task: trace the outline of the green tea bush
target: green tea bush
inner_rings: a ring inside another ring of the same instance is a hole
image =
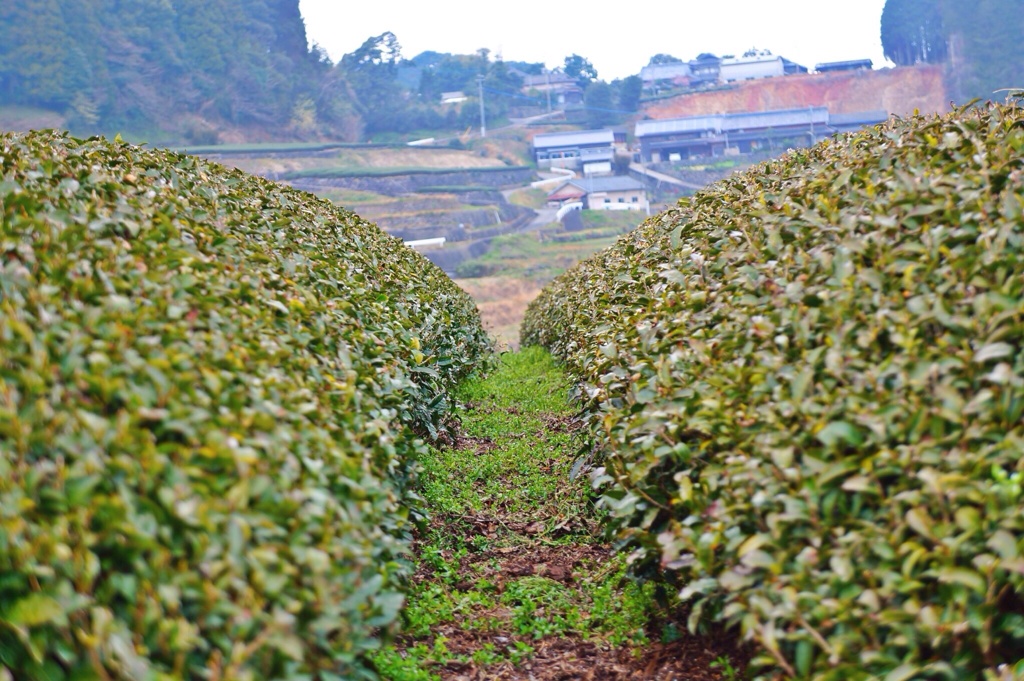
[[[638,574],[657,575],[677,586],[692,608],[691,627],[717,620],[740,627],[764,651],[753,663],[762,675],[822,679],[968,679],[1024,676],[1024,350],[1024,113],[1018,103],[899,120],[797,151],[721,182],[648,221],[613,247],[557,279],[529,309],[522,331],[524,342],[546,345],[576,373],[601,459],[592,475]]]
[[[0,137],[0,679],[158,679],[355,678],[368,674],[361,661],[393,624],[400,606],[415,459],[447,409],[446,392],[491,351],[473,304],[438,268],[355,215],[300,192],[190,157],[99,140],[80,141],[54,132]]]

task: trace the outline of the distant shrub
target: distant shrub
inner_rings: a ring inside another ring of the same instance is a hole
[[[457,277],[466,278],[478,278],[492,276],[499,270],[499,264],[486,262],[475,259],[463,262],[456,266],[455,271]]]
[[[19,679],[356,678],[365,673],[359,659],[391,628],[404,599],[399,591],[413,499],[408,496],[424,434],[436,429],[447,408],[447,391],[490,350],[472,301],[434,266],[360,218],[315,197],[191,157],[114,143],[37,133],[0,136],[0,666]]]
[[[1024,114],[1018,104],[957,111],[943,117],[902,119],[797,151],[727,179],[647,222],[613,247],[557,279],[529,309],[522,330],[523,343],[548,346],[577,375],[601,461],[592,474],[637,574],[668,580],[692,606],[691,626],[719,620],[738,627],[764,651],[753,663],[763,675],[821,679],[996,679],[1024,675],[1024,401]]]
[[[218,145],[220,136],[218,130],[210,124],[203,121],[195,120],[188,123],[185,128],[183,135],[186,142],[192,145]]]

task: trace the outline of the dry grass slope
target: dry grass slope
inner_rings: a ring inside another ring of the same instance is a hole
[[[486,331],[497,341],[499,348],[510,348],[514,349],[519,347],[519,328],[527,306],[541,291],[541,284],[532,281],[502,277],[485,277],[472,279],[459,279],[455,282],[476,301]]]
[[[832,113],[855,113],[865,111],[883,110],[902,116],[910,115],[916,109],[924,113],[940,113],[948,110],[949,102],[942,66],[924,65],[891,69],[792,76],[741,83],[734,88],[684,95],[660,101],[645,107],[645,115],[658,119],[722,113],[771,110],[826,105]]]

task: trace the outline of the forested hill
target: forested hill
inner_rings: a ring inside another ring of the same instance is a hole
[[[1019,0],[887,0],[881,19],[881,37],[886,56],[899,66],[921,63],[949,63],[951,80],[950,89],[956,99],[965,100],[973,97],[1002,99],[994,91],[1007,88],[1021,88],[1024,84],[1024,2]]]
[[[226,127],[316,129],[322,133],[342,134],[353,118],[344,93],[331,92],[330,62],[318,52],[309,50],[297,0],[25,0],[0,4],[0,102],[45,108],[63,114],[72,130],[166,129],[196,143]]]

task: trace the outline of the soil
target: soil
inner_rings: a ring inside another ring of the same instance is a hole
[[[592,680],[715,681],[738,678],[735,671],[747,668],[753,650],[742,645],[734,634],[718,631],[701,637],[687,633],[687,611],[677,611],[649,622],[646,634],[651,643],[640,647],[615,647],[574,636],[552,636],[539,640],[517,636],[511,622],[511,611],[500,605],[473,613],[473,618],[499,621],[501,626],[483,631],[464,627],[462,622],[451,622],[436,627],[428,638],[399,637],[396,648],[399,652],[423,643],[432,648],[436,639],[443,637],[445,647],[454,655],[466,659],[489,643],[500,651],[510,651],[517,642],[529,644],[535,652],[517,665],[510,661],[485,666],[463,662],[451,662],[430,671],[452,681],[511,680],[533,681]],[[513,536],[512,545],[471,553],[461,558],[453,585],[462,592],[473,590],[481,580],[487,580],[500,595],[511,581],[530,576],[541,576],[569,586],[612,567],[613,548],[604,543],[554,543],[554,539],[567,534],[585,538],[597,536],[598,528],[591,519],[565,519],[551,527],[546,519],[506,513],[499,505],[473,516],[435,515],[430,522],[431,529],[460,534],[467,540],[479,534],[489,538]],[[485,453],[495,446],[489,438],[472,438],[457,431],[445,446]],[[569,417],[550,414],[542,417],[548,431],[573,432],[580,423]],[[439,579],[431,566],[422,561],[413,579],[418,585]],[[657,642],[667,629],[681,633],[675,641]],[[451,552],[441,552],[446,561],[452,558]],[[419,554],[420,542],[413,548]],[[516,413],[514,406],[506,411]]]
[[[731,88],[681,95],[647,105],[643,110],[648,117],[658,119],[724,113],[827,106],[832,113],[852,113],[881,110],[903,116],[910,115],[916,109],[924,113],[940,113],[948,110],[949,102],[941,66],[924,65],[891,69],[787,76],[740,83]]]
[[[435,671],[443,678],[455,681],[511,680],[534,681],[566,681],[580,679],[599,681],[653,680],[660,681],[716,681],[726,678],[712,663],[726,656],[736,670],[746,668],[750,652],[742,649],[733,635],[685,636],[670,643],[654,643],[642,648],[601,646],[577,637],[551,637],[539,641],[525,640],[510,633],[468,631],[455,624],[439,626],[433,635],[446,637],[445,645],[452,653],[468,655],[490,642],[500,649],[522,640],[533,646],[535,652],[529,661],[517,667],[510,662],[481,668],[473,664],[450,663]],[[516,547],[483,552],[464,559],[459,571],[462,581],[455,585],[462,590],[469,590],[477,579],[486,578],[495,583],[498,593],[502,592],[508,579],[536,575],[571,585],[577,577],[579,569],[585,565],[606,563],[613,552],[608,546],[578,545],[545,546],[539,542],[525,548]],[[493,532],[498,521],[482,517],[472,519],[471,526],[479,533]],[[535,533],[543,524],[516,523],[506,526],[525,535]],[[507,617],[507,612],[498,607],[494,611],[477,613],[477,617]],[[677,630],[686,632],[685,618],[681,614],[674,620]],[[416,581],[431,580],[430,570],[423,570],[416,575]],[[651,638],[665,625],[661,622],[651,626]],[[483,571],[473,568],[478,564],[488,565]]]
[[[499,343],[502,348],[518,349],[519,345],[519,330],[527,305],[541,292],[541,286],[538,282],[502,277],[483,277],[471,279],[457,279],[456,283],[465,290],[475,299],[486,329]]]

